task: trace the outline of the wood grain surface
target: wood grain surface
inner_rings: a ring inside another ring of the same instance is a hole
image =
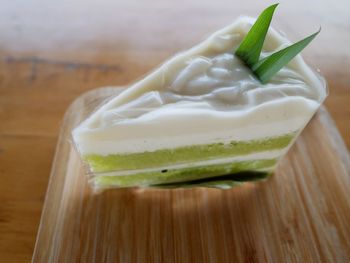
[[[348,262],[350,255],[350,202],[348,195],[350,188],[350,160],[347,150],[326,110],[323,107],[299,138],[294,146],[280,164],[275,175],[264,183],[251,183],[229,190],[205,189],[154,190],[144,189],[127,189],[109,190],[99,194],[94,194],[87,183],[87,176],[77,153],[70,142],[71,130],[93,110],[97,104],[112,94],[117,94],[121,89],[103,88],[86,94],[77,99],[67,112],[62,127],[52,171],[37,242],[33,262],[231,262]]]
[[[229,23],[240,14],[256,15],[272,1],[250,0],[243,1],[231,0],[179,0],[175,1],[147,0],[143,1],[135,0],[122,1],[102,0],[73,0],[49,1],[35,0],[17,1],[3,1],[0,10],[0,176],[2,182],[0,186],[0,262],[27,262],[31,259],[58,135],[63,115],[70,103],[82,93],[100,86],[113,85],[125,85],[138,78],[176,52],[187,48],[198,42],[215,30]],[[308,1],[297,0],[281,2],[273,22],[274,26],[284,31],[295,41],[315,31],[321,24],[322,32],[302,54],[310,64],[320,69],[328,80],[330,92],[326,105],[342,135],[347,146],[350,147],[350,73],[350,53],[349,49],[350,37],[350,2],[346,0],[331,1],[312,0]]]

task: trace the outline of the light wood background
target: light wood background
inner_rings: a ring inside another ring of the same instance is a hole
[[[143,0],[116,1],[108,0],[66,0],[56,1],[30,0],[24,1],[2,1],[0,12],[0,215],[0,262],[25,262],[30,260],[33,249],[53,156],[61,121],[65,110],[76,97],[88,90],[104,85],[124,85],[138,78],[175,52],[185,49],[196,43],[213,31],[229,23],[239,14],[256,15],[272,1],[203,0],[199,1],[181,0]],[[327,1],[311,0],[306,2],[301,0],[281,1],[273,23],[277,27],[286,32],[294,40],[298,40],[322,26],[322,32],[312,44],[303,53],[308,62],[321,70],[328,80],[330,91],[326,104],[349,148],[350,144],[350,15],[350,4],[349,0]]]

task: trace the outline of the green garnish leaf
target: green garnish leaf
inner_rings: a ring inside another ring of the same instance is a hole
[[[278,4],[274,4],[265,9],[258,18],[238,48],[234,53],[240,58],[250,67],[251,67],[258,62],[263,45],[266,36],[275,10]]]
[[[286,65],[312,41],[320,31],[321,29],[315,33],[294,44],[274,53],[266,58],[259,60],[263,45],[275,10],[278,4],[274,4],[265,9],[258,18],[235,52],[235,55],[243,61],[263,84],[267,82],[282,68]]]
[[[319,29],[317,32],[292,45],[289,46],[263,59],[257,63],[252,67],[252,70],[262,83],[266,83],[275,74],[283,67],[287,64],[299,53],[313,40],[320,31]]]

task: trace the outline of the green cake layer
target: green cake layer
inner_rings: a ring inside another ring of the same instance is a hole
[[[98,155],[94,154],[86,155],[82,158],[89,164],[92,171],[95,172],[102,172],[128,170],[152,168],[157,167],[162,167],[167,165],[171,165],[215,159],[232,157],[271,150],[275,150],[282,149],[288,146],[296,134],[295,132],[281,136],[249,141],[233,141],[227,144],[219,143],[204,145],[200,145],[181,147],[174,149],[165,149],[149,152],[125,154]]]
[[[91,179],[93,183],[96,187],[106,188],[115,187],[147,186],[174,183],[179,182],[183,183],[184,182],[225,175],[232,175],[243,172],[256,171],[263,169],[273,168],[277,164],[277,159],[267,159],[263,160],[243,161],[237,162],[195,167],[191,167],[178,169],[139,173],[125,176],[97,176]]]

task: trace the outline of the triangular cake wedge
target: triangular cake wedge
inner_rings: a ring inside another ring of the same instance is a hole
[[[308,67],[299,55],[280,71],[265,85],[261,84],[247,67],[233,54],[236,49],[256,19],[245,17],[241,17],[230,25],[216,32],[207,39],[192,48],[173,57],[143,79],[134,84],[99,108],[73,131],[73,139],[82,158],[88,165],[93,174],[91,181],[96,188],[147,186],[199,185],[226,188],[242,181],[261,178],[273,171],[280,157],[284,155],[296,137],[309,121],[327,95],[327,90],[324,80]],[[264,44],[262,56],[266,56],[290,44],[289,40],[270,27]]]

